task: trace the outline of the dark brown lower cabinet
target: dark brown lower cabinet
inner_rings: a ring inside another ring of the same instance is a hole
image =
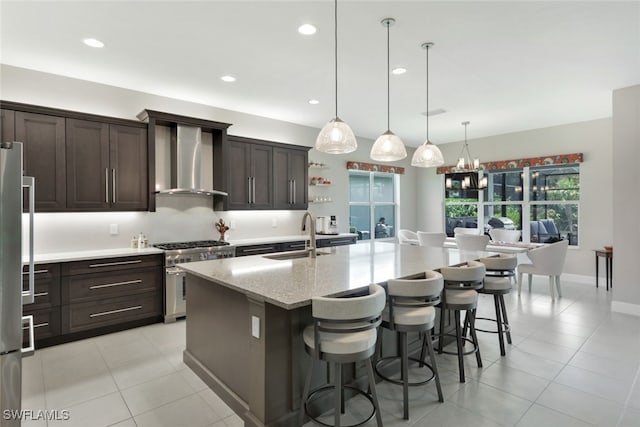
[[[35,303],[24,306],[24,315],[34,315],[34,334],[36,349],[160,321],[163,313],[163,257],[160,254],[128,257],[117,257],[48,264],[40,264],[35,266]],[[23,267],[23,289],[28,288],[28,267]],[[28,341],[28,329],[24,329],[24,342]]]

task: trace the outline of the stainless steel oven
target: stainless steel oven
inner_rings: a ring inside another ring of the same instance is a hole
[[[226,242],[212,241],[193,241],[191,242],[179,242],[155,244],[154,246],[165,251],[165,302],[164,319],[165,323],[173,322],[177,319],[186,316],[186,282],[185,273],[179,268],[179,264],[198,261],[226,258],[235,256],[235,248]]]

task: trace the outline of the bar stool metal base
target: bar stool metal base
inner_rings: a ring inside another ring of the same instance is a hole
[[[305,414],[314,422],[325,427],[334,427],[334,425],[325,423],[317,419],[322,415],[314,416],[309,413],[308,406],[315,400],[319,399],[323,393],[332,392],[335,388],[335,384],[327,384],[316,389],[309,393],[308,398],[303,402]],[[372,410],[368,417],[362,421],[358,423],[346,425],[341,425],[341,427],[355,427],[360,426],[366,423],[374,417],[376,413],[376,407],[374,402],[372,396],[356,387],[346,385],[342,385],[343,390],[347,389],[351,390],[364,397],[371,403]]]

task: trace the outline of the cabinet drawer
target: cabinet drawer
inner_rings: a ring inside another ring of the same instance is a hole
[[[281,246],[278,242],[273,244],[267,244],[244,246],[236,247],[235,257],[254,255],[272,253],[281,251]]]
[[[70,276],[62,277],[62,304],[66,304],[111,298],[138,294],[148,292],[161,291],[162,287],[162,269],[158,266],[144,269],[126,270],[118,272],[112,272],[104,274],[89,274]]]
[[[60,268],[59,264],[37,264],[35,267],[34,283],[35,291],[34,303],[25,306],[25,311],[27,308],[34,309],[47,308],[60,305]],[[22,275],[23,279],[23,290],[28,290],[28,266],[24,266]]]
[[[162,315],[162,294],[158,292],[143,294],[75,304],[67,306],[62,305],[62,333],[70,333],[112,325],[129,321]]]
[[[295,241],[293,242],[285,242],[281,244],[281,251],[286,251],[303,250],[305,249],[307,245],[307,241]]]
[[[356,242],[356,238],[354,237],[344,237],[346,238],[342,238],[324,239],[318,240],[318,242],[317,246],[320,247],[327,247],[345,245],[355,244]]]
[[[40,340],[60,335],[61,331],[61,315],[60,306],[42,309],[31,309],[25,306],[24,311],[24,315],[34,315],[34,338],[36,343]],[[23,325],[23,345],[28,344],[28,327]]]
[[[126,269],[142,268],[146,267],[159,266],[163,266],[163,256],[159,254],[157,255],[150,255],[123,257],[106,258],[78,261],[71,262],[62,264],[62,276],[68,276],[82,274],[96,273],[114,271],[120,271]]]

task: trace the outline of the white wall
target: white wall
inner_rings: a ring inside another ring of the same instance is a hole
[[[611,244],[613,240],[613,212],[612,123],[610,118],[596,120],[469,140],[471,154],[479,157],[481,161],[503,160],[580,152],[584,153],[584,162],[580,167],[581,190],[579,212],[579,248],[570,248],[565,267],[565,272],[580,275],[595,275],[595,264],[593,250]],[[422,229],[432,231],[442,231],[444,214],[442,200],[443,177],[432,170],[420,171],[418,190],[419,205],[417,214],[420,219],[417,225]],[[439,145],[448,164],[452,164],[459,154],[463,142]],[[472,126],[468,130],[472,134]]]
[[[638,225],[638,212],[640,212],[640,200],[637,196],[640,182],[640,171],[637,163],[640,156],[640,84],[632,87],[616,90],[613,94],[613,220],[614,271],[613,276],[616,285],[612,305],[613,310],[632,314],[640,315],[640,264],[638,260],[638,241],[640,241],[640,229]]]

